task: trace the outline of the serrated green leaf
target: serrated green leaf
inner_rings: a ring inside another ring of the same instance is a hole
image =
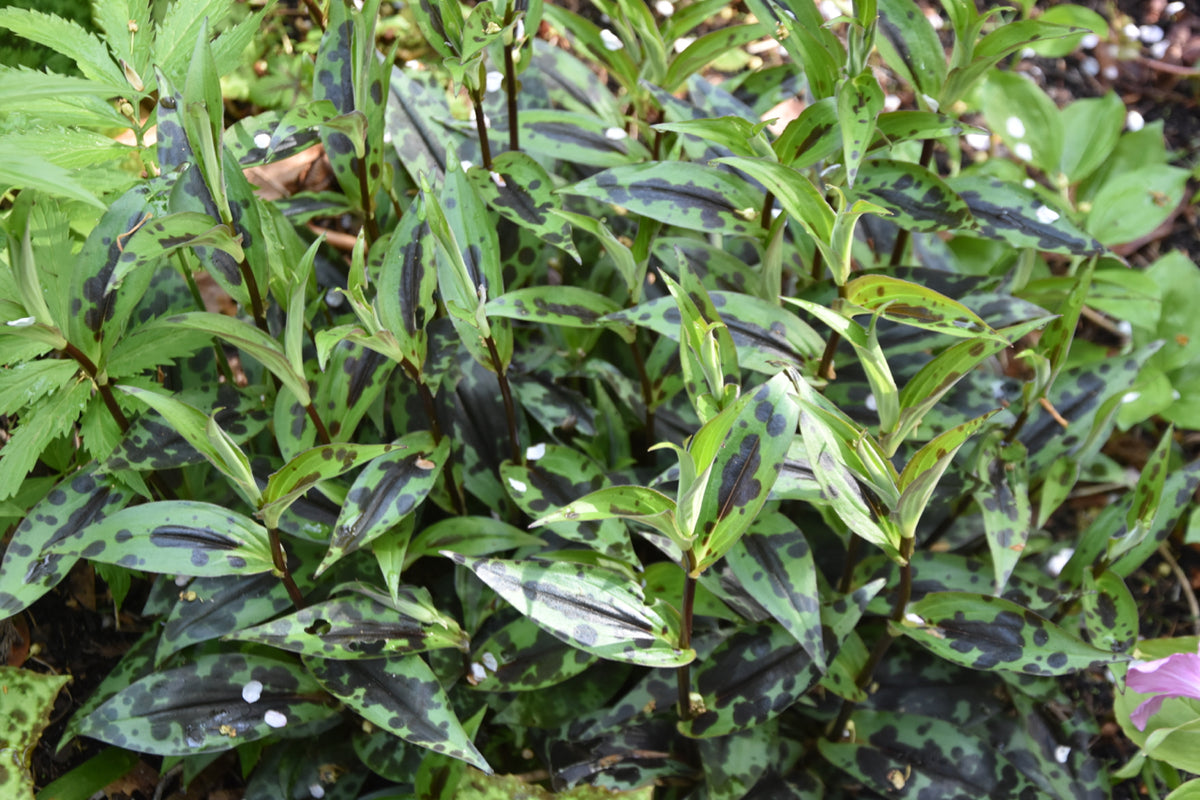
[[[607,568],[561,562],[509,561],[494,559],[471,559],[446,551],[445,556],[466,567],[519,611],[556,637],[572,646],[602,658],[646,666],[669,667],[687,664],[695,658],[694,650],[678,648],[678,621],[662,602],[646,606],[640,587]]]
[[[326,690],[371,722],[408,742],[449,756],[490,771],[490,767],[470,740],[433,672],[418,654],[365,661],[336,661],[305,657],[305,665]]]
[[[1062,675],[1126,659],[1089,645],[1042,617],[1010,601],[992,596],[957,592],[935,592],[910,605],[904,623],[898,626],[900,631],[939,656],[959,665],[979,670],[1006,670],[1035,675]]]
[[[92,382],[80,375],[59,386],[56,390],[23,415],[0,452],[0,500],[10,497],[19,489],[24,479],[54,439],[67,433],[83,413],[91,396]]]

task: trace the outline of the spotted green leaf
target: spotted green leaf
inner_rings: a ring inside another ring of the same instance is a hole
[[[1158,445],[1147,460],[1139,476],[1125,519],[1125,527],[1120,537],[1110,541],[1108,548],[1108,560],[1112,562],[1141,543],[1151,530],[1163,499],[1173,441],[1173,426],[1168,426]]]
[[[960,175],[947,180],[947,184],[968,206],[973,223],[967,220],[964,227],[987,238],[1006,242],[1016,247],[1073,255],[1093,255],[1103,252],[1103,246],[1073,223],[1059,210],[1048,205],[1041,196],[1017,184],[974,175]]]
[[[811,660],[802,645],[779,624],[768,622],[744,628],[723,641],[695,670],[695,688],[703,699],[704,711],[694,718],[679,722],[679,731],[690,737],[710,738],[756,727],[776,717],[793,704],[818,682],[824,670]],[[830,656],[834,655],[844,639],[850,634],[870,600],[882,586],[882,581],[875,581],[840,599],[823,609],[824,621],[830,632]]]
[[[826,97],[807,106],[798,117],[790,122],[772,146],[780,162],[796,169],[803,169],[833,156],[841,146],[840,127],[834,97]]]
[[[346,497],[333,531],[328,551],[317,570],[319,575],[344,556],[371,542],[395,526],[422,502],[435,485],[449,456],[450,444],[445,438],[438,446],[434,444],[432,435],[426,432],[417,432],[398,439],[394,451],[376,458],[359,474]]]
[[[1062,675],[1118,661],[1124,658],[1085,643],[1050,621],[1010,601],[989,595],[954,592],[935,592],[910,605],[905,620],[899,627],[900,631],[939,656],[959,665],[981,670],[1005,670],[1034,675]]]
[[[1032,509],[1029,497],[1029,479],[1025,447],[1019,442],[1005,442],[1003,433],[997,431],[989,434],[981,444],[975,471],[979,481],[974,492],[975,499],[980,507],[995,573],[996,594],[1001,592],[1024,550],[1032,525]]]
[[[571,646],[547,632],[524,616],[515,615],[509,622],[483,636],[477,635],[472,642],[467,682],[480,691],[509,692],[542,690],[559,684],[580,673],[599,660],[596,656]]]
[[[927,507],[932,493],[957,452],[997,411],[993,411],[958,426],[936,437],[916,452],[901,473],[898,483],[901,492],[899,500],[891,513],[891,517],[905,537],[915,537],[916,526]]]
[[[736,155],[746,157],[769,156],[774,154],[761,131],[766,127],[766,123],[755,123],[737,116],[730,115],[714,118],[686,119],[682,121],[659,123],[652,126],[654,130],[675,133],[699,138],[709,145],[717,144]]]
[[[159,666],[170,656],[189,646],[214,639],[257,624],[293,608],[292,601],[282,581],[270,572],[249,575],[229,575],[195,578],[178,591],[178,598],[166,616],[155,654],[154,663]],[[292,577],[303,594],[307,594],[313,587],[311,561],[302,562],[295,557],[302,546],[300,542],[291,542],[288,547],[293,553],[290,563]],[[311,553],[311,546],[302,550],[306,554]]]
[[[644,145],[637,141],[629,138],[625,129],[591,113],[553,109],[536,109],[520,114],[522,148],[557,160],[590,167],[618,167],[649,158],[650,154]]]
[[[936,99],[942,90],[947,69],[945,51],[932,25],[913,0],[878,0],[880,36],[875,40],[880,52],[888,64],[926,96]]]
[[[631,212],[686,229],[735,235],[757,235],[757,220],[764,198],[747,183],[726,171],[710,166],[687,162],[657,162],[614,167],[560,190],[564,193],[584,196],[624,208]]]
[[[740,407],[712,465],[697,517],[699,539],[694,547],[697,559],[696,573],[701,572],[719,560],[749,528],[762,510],[795,435],[800,409],[788,392],[789,380],[783,375],[779,375],[758,388]]]
[[[867,68],[857,75],[842,82],[839,86],[836,94],[838,118],[841,124],[843,144],[843,162],[846,168],[847,186],[853,187],[868,146],[875,131],[876,119],[884,105],[883,92],[871,69]]]
[[[436,247],[426,215],[424,194],[420,192],[406,211],[391,238],[378,271],[378,287],[375,304],[381,322],[397,339],[401,349],[412,364],[419,366],[424,364],[427,349],[426,324],[436,316],[437,307],[435,297],[437,285]]]
[[[596,326],[601,318],[620,310],[618,304],[606,296],[581,287],[564,285],[558,286],[540,285],[510,291],[489,301],[485,312],[491,317],[503,317],[560,326],[586,328]]]
[[[124,488],[111,476],[92,466],[63,480],[25,514],[8,543],[0,567],[0,616],[8,618],[23,610],[61,581],[78,559],[78,555],[68,552],[44,552],[49,548],[69,548],[91,526],[123,507],[132,497],[132,492]]]
[[[443,550],[455,552],[465,556],[485,556],[512,549],[544,545],[544,541],[508,523],[489,517],[471,517],[449,517],[423,528],[410,542],[405,555],[405,567],[410,566],[417,558],[436,554]]]
[[[208,312],[190,312],[163,318],[143,327],[143,331],[159,326],[169,329],[174,327],[207,332],[240,349],[258,361],[278,378],[284,386],[290,390],[303,405],[308,405],[311,401],[307,380],[295,370],[278,342],[249,323],[223,314]]]
[[[825,656],[816,573],[812,551],[801,530],[778,512],[759,516],[726,556],[733,573],[741,583],[770,614],[803,648],[818,670],[825,669]]]
[[[154,502],[123,509],[92,523],[70,540],[55,540],[43,546],[40,558],[62,555],[80,555],[91,560],[159,573],[204,576],[259,573],[274,569],[266,530],[245,516],[210,503],[180,500]]]
[[[918,284],[883,275],[868,275],[850,281],[845,288],[845,299],[853,306],[860,307],[897,322],[958,337],[993,336],[994,332],[977,314],[959,302]]]
[[[209,651],[177,666],[147,674],[109,697],[76,725],[76,733],[128,749],[161,755],[190,756],[233,749],[240,743],[254,741],[294,726],[327,718],[336,713],[335,708],[322,698],[319,684],[290,658],[251,648]]]
[[[347,444],[322,445],[302,451],[269,477],[263,495],[261,512],[268,527],[276,527],[280,515],[294,502],[318,483],[338,476],[370,460],[387,454],[403,445],[391,444]]]
[[[717,163],[726,164],[744,172],[759,181],[776,196],[785,211],[815,239],[819,242],[829,242],[835,219],[835,213],[823,196],[804,173],[796,168],[764,158],[752,158],[728,157],[717,159]],[[759,221],[757,215],[750,218]]]
[[[525,513],[536,519],[552,508],[566,506],[591,489],[607,482],[607,477],[598,465],[581,452],[561,445],[544,445],[544,451],[536,458],[528,459],[523,466],[506,461],[501,465],[500,474],[509,495]],[[624,526],[615,520],[596,516],[586,519],[559,514],[558,521],[550,523],[549,531],[569,541],[581,543],[597,551],[619,559],[632,560],[633,554],[628,534]]]
[[[1083,623],[1089,641],[1098,647],[1116,653],[1126,653],[1131,651],[1137,641],[1139,633],[1140,616],[1137,604],[1125,581],[1113,571],[1107,570],[1097,576],[1090,570],[1084,570],[1084,583],[1080,600],[1083,610]]]
[[[12,666],[0,666],[0,713],[8,722],[0,739],[4,755],[0,762],[0,791],[11,800],[33,800],[34,783],[27,760],[48,724],[56,697],[61,689],[72,680],[70,675],[46,675]]]
[[[854,738],[841,742],[819,741],[820,753],[837,767],[883,796],[922,797],[971,797],[984,796],[998,800],[1016,800],[1023,797],[1040,796],[1044,793],[1005,755],[985,740],[966,733],[958,726],[943,720],[907,713],[861,710],[853,714]]]
[[[489,170],[482,167],[473,167],[468,170],[468,177],[485,202],[502,217],[530,231],[544,244],[562,249],[578,262],[579,257],[571,238],[570,225],[551,213],[562,207],[561,198],[555,194],[553,180],[543,167],[525,152],[510,151],[496,155]]]
[[[711,291],[709,295],[713,305],[729,332],[737,351],[740,366],[773,376],[778,370],[777,362],[790,363],[800,368],[809,358],[819,357],[823,343],[819,335],[796,315],[762,299],[735,292]],[[634,324],[675,340],[680,336],[680,313],[673,298],[661,297],[607,316],[608,321]]]
[[[452,115],[444,91],[429,72],[410,72],[396,69],[390,80],[385,116],[387,133],[401,165],[415,182],[418,175],[426,173],[432,181],[439,182],[444,174],[447,143],[452,137],[441,123]]]
[[[871,159],[863,163],[852,195],[878,205],[892,213],[891,220],[904,229],[926,232],[953,230],[970,226],[972,216],[967,204],[939,177],[927,169],[915,164],[884,159]]]
[[[650,606],[645,605],[640,587],[607,568],[561,562],[515,561],[481,558],[475,560],[446,551],[445,556],[466,567],[519,611],[560,640],[601,658],[646,666],[669,667],[687,664],[695,658],[695,651],[678,648],[678,619],[662,600]]]
[[[466,636],[453,620],[440,615],[431,620],[413,618],[377,598],[358,593],[349,593],[318,603],[286,616],[230,634],[226,638],[260,643],[290,652],[327,659],[372,659],[447,647],[466,649]]]
[[[609,519],[617,517],[639,522],[655,528],[682,546],[685,537],[676,527],[674,515],[676,504],[671,498],[649,487],[637,486],[610,486],[574,499],[551,514],[538,518],[531,527],[555,524],[559,522],[578,522]]]
[[[464,730],[435,675],[419,654],[360,661],[337,661],[306,657],[305,665],[325,689],[370,722],[412,744],[461,760],[485,770],[491,770]]]

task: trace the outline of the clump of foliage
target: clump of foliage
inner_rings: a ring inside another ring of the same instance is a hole
[[[8,248],[0,272],[0,406],[11,435],[0,456],[0,509],[15,525],[0,568],[0,615],[21,615],[86,558],[121,598],[135,575],[153,576],[145,634],[73,716],[67,734],[183,763],[186,777],[235,748],[249,776],[245,797],[512,797],[515,772],[587,798],[600,786],[642,797],[1108,797],[1110,767],[1088,751],[1099,725],[1067,700],[1058,675],[1125,668],[1138,640],[1138,608],[1124,580],[1170,535],[1200,481],[1200,463],[1183,464],[1169,427],[1129,489],[1068,541],[1049,533],[1072,525],[1066,499],[1080,482],[1110,479],[1114,465],[1099,452],[1113,429],[1175,406],[1125,403],[1146,387],[1194,379],[1194,345],[1159,341],[1173,317],[1152,309],[1156,275],[1133,273],[1106,249],[1160,223],[1157,193],[1181,194],[1184,182],[1146,132],[1123,134],[1118,100],[1084,100],[1061,110],[1006,65],[1027,45],[1078,34],[1073,28],[945,0],[950,50],[912,0],[866,0],[829,25],[810,0],[746,0],[752,16],[717,29],[700,28],[725,2],[697,0],[661,17],[639,0],[592,0],[608,27],[542,2],[425,0],[406,9],[437,69],[408,64],[377,48],[379,0],[306,3],[323,28],[304,101],[227,123],[221,87],[271,8],[235,16],[232,0],[179,0],[151,14],[135,0],[96,0],[97,37],[70,21],[16,9],[0,12],[0,26],[69,55],[83,77],[0,68],[0,97],[32,127],[0,136],[3,218]],[[337,189],[264,201],[243,170],[323,146]],[[1126,294],[1147,298],[1129,336],[1108,350],[1073,340],[1085,306],[1118,315]],[[773,36],[788,59],[713,86],[699,72],[724,52]],[[1004,145],[978,164],[959,163],[966,110],[978,109]],[[916,107],[887,112],[876,63],[899,75]],[[354,245],[339,252],[304,225],[313,220],[349,220]],[[237,306],[236,315],[207,310],[194,277],[206,272]],[[797,93],[807,100],[800,116],[773,134],[761,117]],[[132,129],[134,145],[115,144],[112,129]]]

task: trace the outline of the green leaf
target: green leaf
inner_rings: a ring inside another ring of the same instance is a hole
[[[430,433],[421,431],[405,436],[395,442],[396,451],[377,457],[359,474],[347,495],[334,528],[328,550],[317,571],[318,576],[343,557],[376,539],[398,524],[421,504],[437,482],[449,457],[450,443],[445,439],[436,446]]]
[[[229,635],[225,638],[259,643],[290,652],[326,659],[342,660],[375,659],[448,647],[466,650],[467,638],[454,620],[440,615],[432,619],[414,618],[378,598],[352,592],[305,608],[294,613]]]
[[[863,710],[855,711],[851,719],[855,735],[852,740],[839,742],[819,741],[821,756],[870,790],[883,796],[934,797],[987,797],[991,800],[1016,800],[1021,797],[1045,796],[1044,790],[1024,774],[1023,769],[1030,754],[1022,752],[1013,753],[1022,757],[1022,769],[991,743],[951,722],[917,714]]]
[[[1064,136],[1061,169],[1072,184],[1078,183],[1090,175],[1111,156],[1125,125],[1125,107],[1118,94],[1107,94],[1094,98],[1080,98],[1063,108],[1060,114],[1064,131],[1088,131],[1089,135],[1085,137],[1070,135]],[[1078,6],[1074,6],[1081,11],[1087,10]]]
[[[582,672],[598,661],[596,656],[568,645],[533,623],[527,616],[515,615],[512,620],[492,631],[485,637],[476,637],[471,646],[471,665],[468,671],[467,682],[479,691],[498,692],[517,692],[542,690],[557,685]],[[543,692],[543,702],[549,700]]]
[[[267,737],[281,730],[329,718],[337,711],[321,697],[320,686],[290,658],[247,648],[206,652],[169,669],[153,671],[121,689],[89,713],[76,725],[76,735],[87,736],[124,748],[163,756],[191,756],[233,749],[236,745]]]
[[[853,187],[868,146],[874,134],[876,118],[884,106],[884,95],[871,69],[867,68],[857,75],[841,83],[836,94],[838,116],[843,136],[843,161],[846,171],[847,187]]]
[[[616,312],[620,309],[617,303],[605,296],[580,287],[565,285],[540,285],[510,291],[489,301],[485,310],[489,317],[502,317],[544,323],[557,326],[587,328],[596,326],[601,317]]]
[[[807,176],[794,167],[761,158],[752,159],[732,157],[716,159],[715,163],[726,164],[746,173],[760,182],[773,193],[790,216],[818,242],[830,242],[835,219],[834,211]],[[756,215],[750,219],[758,220]]]
[[[1060,114],[1053,100],[1032,81],[1019,73],[997,70],[990,73],[981,90],[983,114],[989,128],[996,132],[1017,158],[1039,168],[1053,179],[1058,174],[1066,134]]]
[[[657,131],[672,132],[696,137],[709,144],[716,144],[731,150],[735,155],[747,157],[764,156],[772,156],[773,152],[762,133],[765,123],[755,123],[741,117],[731,115],[722,117],[691,119],[675,122],[658,123],[652,126]]]
[[[671,667],[690,663],[695,657],[694,650],[678,648],[678,618],[661,600],[647,607],[640,587],[607,568],[562,562],[508,561],[493,559],[469,559],[454,553],[445,552],[455,563],[465,566],[519,611],[556,637],[572,646],[606,659],[646,666]]]
[[[677,91],[689,76],[703,69],[706,65],[732,50],[739,48],[761,36],[760,29],[754,25],[734,25],[713,30],[691,41],[684,50],[673,58],[662,81],[662,88],[669,92]]]
[[[589,167],[619,167],[650,158],[650,151],[641,143],[629,138],[624,128],[594,114],[552,109],[535,109],[521,112],[521,144],[524,149],[557,160]]]
[[[758,516],[747,532],[729,551],[726,557],[733,572],[742,585],[803,648],[818,670],[825,670],[826,659],[820,615],[820,600],[812,551],[801,530],[783,515],[776,512]]]
[[[694,547],[697,559],[696,575],[718,561],[750,527],[762,509],[779,473],[789,447],[795,435],[800,408],[790,395],[788,378],[781,374],[761,386],[742,404],[711,468],[711,475],[705,488],[699,514],[700,536]]]
[[[68,170],[21,148],[10,137],[1,137],[0,142],[0,185],[21,189],[36,190],[52,195],[77,200],[103,210],[107,206]],[[5,77],[0,72],[0,81]],[[0,92],[4,90],[0,82]]]
[[[616,517],[637,521],[655,528],[683,547],[683,534],[676,528],[674,514],[676,506],[675,501],[653,489],[641,486],[611,486],[589,493],[562,506],[556,511],[535,520],[531,527],[550,525],[560,522],[579,522],[593,520],[604,520]]]
[[[265,572],[274,568],[266,530],[243,515],[209,503],[179,500],[155,502],[123,509],[92,523],[77,536],[68,541],[55,541],[43,547],[42,557],[57,555],[80,555],[89,559],[136,569],[168,574],[210,576]]]
[[[1131,652],[1139,637],[1140,615],[1137,603],[1122,577],[1109,569],[1095,577],[1093,570],[1084,570],[1084,585],[1080,600],[1083,610],[1084,628],[1090,641],[1098,647],[1117,653]]]
[[[850,281],[845,287],[845,298],[848,303],[900,323],[958,337],[994,336],[995,332],[974,312],[959,302],[918,284],[883,275],[867,275]]]
[[[305,665],[325,689],[367,720],[408,742],[463,761],[489,771],[489,766],[463,729],[446,694],[432,671],[419,654],[364,661],[339,661],[305,658]]]
[[[159,326],[166,328],[177,327],[192,330],[206,331],[229,344],[242,350],[258,361],[278,378],[284,386],[292,392],[302,405],[308,405],[311,401],[307,380],[295,371],[278,342],[249,323],[226,315],[209,312],[190,312],[164,318],[144,326],[142,330]]]
[[[483,556],[524,547],[536,547],[546,544],[543,540],[505,522],[489,517],[471,517],[467,516],[443,519],[421,530],[410,542],[405,555],[405,569],[420,557],[437,554],[444,549],[466,556]]]
[[[941,94],[947,70],[945,51],[936,31],[919,7],[911,0],[877,0],[879,14],[878,27],[881,35],[875,40],[880,52],[886,62],[926,97],[935,99]]]
[[[1019,442],[1006,442],[1004,433],[997,431],[990,434],[981,445],[975,471],[979,482],[973,494],[981,510],[987,542],[991,553],[995,579],[995,593],[1000,594],[1017,564],[1026,545],[1033,524],[1029,488],[1029,474],[1025,447]]]
[[[382,456],[397,448],[398,444],[384,444],[370,445],[348,444],[323,445],[305,450],[294,457],[268,478],[267,486],[263,492],[260,513],[269,527],[277,527],[279,518],[286,509],[319,482],[333,478],[346,472],[369,460]]]
[[[960,175],[945,181],[967,205],[975,224],[967,226],[986,238],[1006,242],[1016,247],[1073,255],[1093,255],[1103,251],[1102,245],[1075,225],[1060,211],[1050,206],[1039,196],[1032,191],[1016,184],[974,175]]]
[[[1148,458],[1140,473],[1125,518],[1125,527],[1120,537],[1109,541],[1107,556],[1109,563],[1115,562],[1118,558],[1139,545],[1151,531],[1158,514],[1163,499],[1173,442],[1173,426],[1168,426],[1158,445]]]
[[[132,498],[132,492],[122,488],[113,477],[93,466],[64,479],[26,513],[13,533],[0,564],[0,615],[8,619],[29,606],[63,579],[77,560],[76,556],[57,554],[42,556],[42,551],[50,546],[75,539],[92,525],[123,506]]]
[[[714,167],[687,162],[658,162],[614,167],[560,190],[564,193],[583,196],[622,207],[633,213],[686,229],[735,235],[756,235],[757,222],[763,199],[749,184],[726,171]]]
[[[92,393],[92,382],[80,375],[72,378],[22,416],[11,436],[0,451],[0,500],[10,497],[19,489],[24,479],[54,439],[69,432],[84,411]]]
[[[426,353],[426,326],[436,315],[437,307],[435,297],[437,283],[436,246],[426,215],[424,193],[418,193],[389,240],[387,249],[378,270],[378,288],[375,303],[381,322],[397,339],[406,357],[415,365],[423,365]]]
[[[63,687],[72,680],[71,675],[45,675],[12,666],[0,666],[0,713],[8,722],[5,732],[0,735],[0,744],[5,755],[0,763],[0,789],[10,800],[33,800],[34,782],[27,760],[37,744],[43,731],[49,724],[56,697]]]
[[[553,180],[543,167],[526,153],[512,151],[498,154],[493,160],[490,170],[475,166],[468,170],[468,178],[485,202],[502,217],[528,230],[546,245],[562,249],[578,262],[580,258],[571,238],[570,225],[553,214],[562,207],[561,198],[555,193]]]
[[[1172,215],[1183,199],[1189,174],[1187,170],[1164,165],[1152,165],[1110,177],[1099,188],[1093,198],[1091,211],[1087,219],[1087,229],[1102,243],[1109,246],[1133,241],[1152,232]]]
[[[44,786],[39,794],[45,800],[52,798],[56,800],[81,800],[92,797],[133,770],[141,760],[138,754],[115,747],[108,747],[72,769],[66,774]]]
[[[864,162],[851,196],[877,204],[892,213],[891,220],[904,229],[925,232],[952,230],[969,226],[972,218],[971,211],[966,202],[945,181],[929,170],[916,164],[885,159],[871,159]]]
[[[959,665],[979,670],[1005,670],[1034,675],[1062,675],[1126,659],[1087,644],[1040,616],[1010,601],[991,596],[957,592],[933,592],[909,606],[905,621],[899,630],[939,656]]]
[[[914,537],[919,520],[926,508],[936,486],[955,455],[965,442],[985,424],[999,410],[995,410],[960,425],[932,439],[914,454],[900,475],[898,485],[901,491],[900,499],[891,513],[891,517],[905,537]]]
[[[819,98],[832,97],[845,59],[845,51],[814,3],[806,0],[748,0],[747,5],[767,34],[775,37],[787,51],[794,62],[801,65],[813,96]]]

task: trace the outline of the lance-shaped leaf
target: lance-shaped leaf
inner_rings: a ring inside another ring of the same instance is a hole
[[[607,482],[607,477],[599,466],[580,451],[558,445],[538,445],[544,449],[538,458],[529,458],[523,466],[506,461],[501,465],[500,474],[509,495],[526,514],[535,517],[554,507],[564,506],[594,486],[600,486]],[[554,523],[550,530],[567,540],[582,543],[592,549],[621,560],[630,560],[634,558],[626,528],[614,520],[597,522],[578,519],[567,519]]]
[[[721,643],[696,671],[695,684],[703,699],[704,711],[694,718],[678,723],[679,731],[690,737],[712,738],[760,725],[776,717],[814,686],[825,672],[808,655],[796,639],[779,625],[768,622],[741,630]],[[872,582],[822,609],[831,647],[830,655],[834,655],[857,623],[870,600],[884,586],[881,580]]]
[[[748,529],[760,512],[777,477],[795,434],[800,408],[788,391],[789,379],[781,374],[759,387],[740,409],[716,456],[700,508],[700,537],[694,547],[697,558],[697,574],[718,561]]]
[[[853,193],[854,197],[867,200],[892,212],[892,220],[903,229],[926,232],[953,230],[970,226],[972,217],[967,203],[944,181],[928,169],[912,163],[882,159],[872,159],[863,163]]]
[[[764,199],[745,180],[715,167],[688,162],[657,162],[614,167],[559,191],[579,195],[620,206],[632,212],[675,226],[710,233],[741,235],[755,235],[759,229],[756,221]]]
[[[871,69],[867,68],[851,79],[844,80],[839,86],[836,94],[838,116],[843,135],[843,162],[846,168],[847,186],[853,187],[860,167],[875,130],[876,118],[884,106],[883,92]]]
[[[60,545],[67,547],[94,524],[124,506],[133,496],[133,492],[120,487],[116,479],[93,466],[63,480],[29,510],[13,533],[0,564],[0,615],[6,618],[16,615],[60,582],[78,559],[78,555],[66,552],[42,553],[48,548]]]
[[[1036,193],[1017,184],[974,175],[960,175],[947,180],[947,184],[967,205],[975,224],[965,224],[969,229],[987,238],[1006,242],[1016,247],[1073,255],[1093,255],[1104,252],[1103,245],[1072,223],[1061,211],[1050,206]]]
[[[59,554],[80,555],[91,560],[159,573],[204,576],[259,573],[274,569],[266,530],[245,516],[213,504],[183,500],[154,502],[124,509],[91,524],[77,536],[44,546],[41,557]]]
[[[975,472],[979,481],[973,494],[980,507],[994,570],[996,594],[1001,594],[1024,549],[1032,527],[1032,509],[1029,497],[1029,479],[1026,448],[1019,441],[1006,443],[1002,432],[996,431],[987,437],[981,446]]]
[[[1167,430],[1142,469],[1126,514],[1124,531],[1120,537],[1109,541],[1107,558],[1110,563],[1140,544],[1151,531],[1163,498],[1173,440],[1173,426],[1168,426]]]
[[[850,281],[845,288],[847,302],[897,322],[958,337],[994,336],[995,332],[974,312],[962,304],[928,288],[906,281],[883,275],[868,275]]]
[[[913,714],[862,710],[852,716],[855,734],[852,741],[835,742],[819,741],[820,753],[833,764],[883,796],[918,797],[987,797],[993,800],[1016,800],[1022,797],[1045,796],[1044,792],[989,742],[965,732],[958,725],[942,720]]]
[[[319,684],[291,659],[249,648],[207,652],[172,668],[150,673],[117,692],[80,721],[75,728],[76,735],[87,736],[128,749],[157,755],[190,756],[233,749],[236,745],[265,737],[284,729],[326,719],[338,712],[322,698]]]
[[[878,31],[883,35],[876,39],[878,49],[886,62],[924,95],[936,99],[943,87],[947,68],[945,51],[933,26],[912,0],[878,0]]]
[[[1046,317],[998,330],[997,338],[983,337],[958,341],[928,362],[905,384],[899,395],[900,417],[895,430],[881,436],[880,443],[888,454],[894,454],[900,445],[920,424],[925,415],[960,381],[976,366],[1026,334],[1046,324]]]
[[[651,526],[682,546],[686,546],[686,539],[676,527],[674,513],[677,505],[673,499],[651,488],[640,486],[612,486],[595,491],[572,501],[552,513],[537,519],[530,527],[536,527],[564,521],[578,521],[601,520],[617,517],[639,522]]]
[[[420,557],[437,554],[444,549],[466,556],[486,556],[495,553],[525,547],[534,547],[544,545],[544,541],[508,523],[489,517],[450,517],[423,528],[410,542],[405,554],[404,566],[405,570]]]
[[[341,558],[371,542],[396,525],[422,502],[433,488],[449,456],[450,444],[446,438],[436,446],[430,433],[422,431],[397,440],[398,450],[375,459],[359,474],[346,497],[333,532],[329,549],[317,571],[318,576]]]
[[[0,761],[0,791],[13,800],[33,800],[34,782],[29,770],[28,754],[32,753],[50,719],[58,692],[73,679],[70,675],[44,675],[33,671],[12,666],[0,665],[0,686],[4,687],[0,699],[0,714],[8,721],[5,732],[0,738],[4,754]]]
[[[293,608],[292,601],[283,582],[270,572],[251,575],[227,575],[210,578],[196,578],[190,581],[166,616],[154,655],[155,665],[161,665],[170,656],[189,646],[214,639],[254,625]],[[302,551],[306,556],[313,551],[311,547],[297,540],[289,544],[291,574],[301,593],[306,595],[313,588],[311,560],[297,558]]]
[[[818,670],[825,669],[825,655],[816,570],[811,549],[802,532],[782,514],[773,513],[760,516],[726,556],[733,572],[742,585],[803,648]]]
[[[160,218],[146,221],[128,238],[104,288],[105,295],[117,290],[130,272],[156,262],[182,248],[201,246],[217,248],[239,261],[244,257],[241,247],[233,237],[228,226],[220,224],[207,215],[195,212],[183,211]]]
[[[601,317],[616,312],[620,308],[616,302],[605,296],[581,287],[565,285],[554,286],[540,285],[510,291],[489,301],[485,309],[488,317],[504,317],[567,327],[587,328],[597,326]]]
[[[402,445],[391,444],[364,445],[339,443],[319,446],[302,451],[269,477],[262,498],[261,516],[269,527],[277,527],[279,518],[288,507],[318,483],[340,475],[367,461],[389,453]]]
[[[468,683],[480,691],[500,692],[533,691],[557,685],[582,672],[598,660],[594,655],[570,646],[533,623],[528,617],[517,615],[509,622],[485,637],[477,637],[472,643]],[[542,694],[543,702],[548,699]]]
[[[238,348],[258,361],[278,378],[282,384],[288,388],[303,405],[308,405],[311,401],[307,380],[295,371],[279,343],[249,323],[226,315],[209,312],[190,312],[163,318],[143,327],[142,331],[157,326],[168,328],[176,327],[207,332]]]
[[[730,404],[736,396],[740,379],[740,371],[735,347],[727,328],[717,312],[705,288],[687,265],[680,253],[681,285],[664,272],[662,277],[677,305],[680,319],[680,362],[687,392],[701,420],[706,421]]]
[[[358,593],[349,593],[305,608],[290,615],[230,634],[227,638],[261,643],[290,652],[336,660],[371,659],[449,647],[466,650],[467,638],[454,620],[440,615],[432,620],[418,619],[405,615],[379,599]]]
[[[1140,620],[1138,605],[1124,580],[1112,570],[1106,570],[1097,577],[1091,569],[1083,571],[1084,585],[1080,600],[1083,611],[1084,625],[1089,641],[1099,647],[1115,653],[1127,653],[1134,647],[1138,639]]]
[[[958,426],[938,436],[922,447],[910,460],[901,474],[898,483],[901,492],[899,500],[889,516],[906,538],[915,537],[916,527],[936,486],[955,455],[965,442],[985,424],[997,411],[993,411]]]
[[[425,195],[419,192],[393,233],[378,271],[378,287],[375,304],[381,322],[396,338],[407,359],[416,366],[423,365],[427,349],[425,327],[436,315],[437,307],[435,297],[437,282],[436,246],[426,215]]]
[[[979,670],[1006,670],[1035,675],[1062,675],[1126,659],[1087,644],[1041,616],[1008,600],[989,595],[955,592],[935,592],[908,606],[905,621],[899,625],[899,630],[937,655],[959,665]]]
[[[489,170],[482,167],[472,167],[466,175],[487,204],[502,217],[526,229],[538,237],[544,244],[562,249],[578,262],[580,258],[571,237],[570,225],[552,213],[562,207],[561,198],[553,192],[553,181],[544,168],[528,154],[516,150],[496,155]]]
[[[418,654],[365,661],[336,661],[305,657],[305,665],[325,689],[369,721],[412,744],[459,759],[485,770],[491,769],[468,736],[434,673]]]
[[[746,173],[760,182],[773,193],[790,216],[819,243],[828,243],[832,234],[835,217],[834,211],[806,175],[797,169],[768,159],[758,158],[727,157],[715,159],[715,163],[726,164]]]
[[[471,559],[445,551],[446,556],[466,567],[519,611],[562,641],[601,658],[646,666],[671,667],[690,663],[695,657],[694,650],[678,648],[678,620],[673,611],[661,601],[647,607],[640,587],[607,568],[561,562],[509,561],[494,559]]]

